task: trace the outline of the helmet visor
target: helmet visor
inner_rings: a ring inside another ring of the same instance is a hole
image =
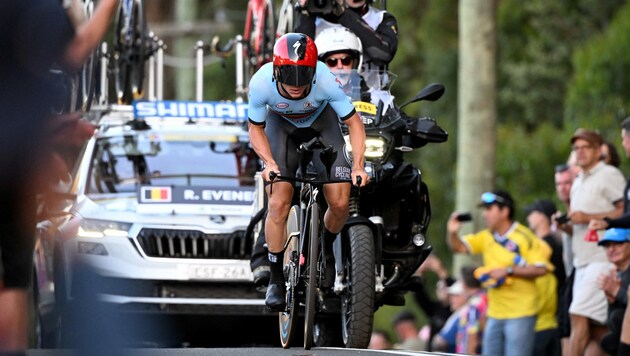
[[[276,72],[276,80],[283,84],[294,86],[304,86],[309,84],[312,80],[315,71],[315,67],[305,66],[287,65],[277,67]]]

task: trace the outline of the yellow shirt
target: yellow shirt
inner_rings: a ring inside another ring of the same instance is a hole
[[[558,328],[558,324],[556,316],[557,308],[557,280],[554,274],[549,272],[544,275],[536,278],[535,282],[538,295],[538,312],[535,330],[539,331]],[[551,248],[544,240],[540,240],[543,253],[548,259],[551,257],[552,252]]]
[[[540,240],[532,231],[518,222],[514,222],[504,237],[507,237],[506,248],[496,248],[501,247],[490,230],[486,229],[474,234],[464,235],[462,239],[471,254],[481,254],[484,267],[501,268],[515,265],[513,257],[516,253],[521,256],[528,265],[539,265],[547,267],[549,263],[545,257],[541,246],[544,241]],[[512,282],[488,290],[488,316],[497,319],[510,319],[537,315],[538,311],[537,291],[534,279],[530,279],[511,276]]]

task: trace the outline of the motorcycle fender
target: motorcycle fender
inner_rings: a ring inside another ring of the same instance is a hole
[[[373,236],[377,239],[380,232],[377,226],[369,219],[363,216],[352,216],[348,218],[348,219],[342,229],[342,234],[347,234],[347,230],[352,226],[357,225],[364,225],[369,226],[373,233]]]

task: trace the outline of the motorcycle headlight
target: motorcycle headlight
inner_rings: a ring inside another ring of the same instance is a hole
[[[365,157],[366,159],[373,158],[379,158],[384,157],[387,146],[386,141],[381,137],[366,137],[365,146],[366,144]],[[349,135],[345,135],[344,138],[346,143],[345,147],[347,155],[351,157],[352,148],[350,144]]]
[[[78,230],[78,237],[91,238],[114,237],[127,237],[129,229],[131,228],[131,223],[126,223],[101,220],[84,219],[82,220]]]

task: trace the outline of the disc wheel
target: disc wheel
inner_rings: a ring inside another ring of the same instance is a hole
[[[300,235],[298,222],[299,206],[293,206],[290,211],[287,222],[287,231],[288,243],[284,255],[284,268],[285,282],[287,287],[286,294],[286,311],[279,313],[279,322],[281,343],[284,348],[289,348],[291,344],[295,331],[299,314],[297,296],[298,278],[298,274]]]
[[[369,343],[373,324],[375,289],[375,265],[374,240],[372,231],[367,225],[354,225],[347,230],[348,237],[344,244],[344,267],[346,278],[346,287],[341,296],[341,305],[342,331],[343,341],[346,348],[366,348]]]

